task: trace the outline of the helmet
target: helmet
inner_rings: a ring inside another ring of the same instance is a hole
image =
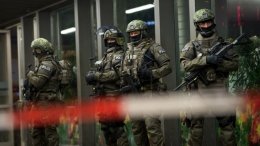
[[[212,11],[208,9],[201,9],[197,11],[196,11],[194,16],[193,19],[194,23],[197,23],[210,20],[214,20],[215,17]]]
[[[215,31],[215,28],[216,24],[214,23],[214,19],[215,17],[212,11],[208,9],[201,9],[197,11],[196,11],[193,18],[194,24],[196,28],[197,31],[204,37],[209,37],[213,35]],[[203,28],[199,27],[199,23],[205,22],[207,21],[211,21],[212,23],[212,25],[206,28]]]
[[[31,48],[35,50],[37,51],[34,53],[39,54],[53,54],[54,52],[52,45],[49,41],[43,38],[38,38],[34,40],[33,40],[31,44]]]
[[[140,20],[134,20],[130,22],[127,26],[126,32],[128,33],[129,38],[130,42],[134,44],[135,45],[139,44],[143,38],[145,38],[147,35],[147,29],[148,29],[147,25],[144,21]],[[134,31],[140,31],[140,34],[139,34],[135,36],[130,36],[130,33]]]
[[[145,22],[141,20],[134,20],[130,22],[127,26],[126,32],[128,33],[134,31],[142,30],[146,30],[147,28],[147,26]]]
[[[112,47],[116,45],[121,46],[125,45],[124,44],[124,37],[122,32],[117,28],[109,28],[111,29],[107,29],[104,34],[104,42],[106,47]],[[115,44],[113,45],[112,43],[112,46],[109,45],[107,41],[109,39],[115,39]]]

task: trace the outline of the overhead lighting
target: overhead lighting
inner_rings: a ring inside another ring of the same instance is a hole
[[[67,34],[72,33],[76,31],[76,28],[74,27],[72,27],[67,29],[61,30],[61,34]]]
[[[145,5],[138,7],[126,10],[125,13],[128,14],[134,13],[140,11],[141,11],[155,7],[154,6],[154,4],[149,4]]]
[[[155,25],[155,21],[148,21],[145,23],[149,26],[154,26]]]

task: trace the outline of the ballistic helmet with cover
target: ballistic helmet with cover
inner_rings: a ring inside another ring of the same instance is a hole
[[[147,26],[145,22],[141,20],[134,20],[130,22],[127,26],[126,32],[128,33],[134,31],[142,30],[146,30],[147,28]]]
[[[36,54],[37,53],[41,54],[42,53],[53,54],[54,52],[52,45],[49,41],[43,38],[38,38],[34,40],[33,40],[31,44],[31,48],[35,50],[37,50]]]
[[[212,11],[208,9],[201,9],[197,11],[196,11],[193,18],[194,23],[204,22],[205,21],[214,20],[215,17]]]
[[[124,44],[124,37],[122,32],[117,28],[110,28],[106,30],[104,34],[104,42],[106,47],[109,47],[108,43],[107,45],[107,40],[110,39],[114,39],[116,40],[116,44],[115,45],[123,46]]]
[[[194,24],[196,28],[197,31],[204,37],[209,37],[213,35],[215,31],[215,28],[216,24],[214,23],[214,19],[215,17],[212,11],[208,9],[201,9],[197,11],[196,11],[193,18]],[[199,25],[199,23],[207,22],[208,21],[212,22],[212,25],[208,26],[210,27],[205,28],[201,28]]]
[[[147,25],[144,21],[140,20],[134,20],[130,22],[127,26],[126,33],[127,31],[130,42],[134,45],[138,45],[141,41],[142,39],[147,37],[147,29],[148,29]],[[132,36],[131,37],[130,33],[135,31],[139,31],[140,33],[138,35]]]

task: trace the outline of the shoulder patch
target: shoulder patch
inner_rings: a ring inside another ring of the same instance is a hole
[[[43,69],[49,71],[50,73],[51,69],[51,68],[45,65],[41,65],[39,68],[39,69]]]
[[[182,50],[182,52],[189,50],[190,46],[189,42],[188,44],[186,44]]]
[[[166,52],[165,49],[161,48],[160,48],[158,52],[160,54],[162,54]]]
[[[122,56],[120,55],[116,56],[115,55],[115,60],[122,60]]]

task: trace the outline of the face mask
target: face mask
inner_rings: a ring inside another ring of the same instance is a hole
[[[204,37],[209,37],[213,35],[215,31],[215,29],[214,29],[216,25],[214,24],[213,23],[210,27],[206,28],[199,28],[197,25],[197,31]]]
[[[142,35],[140,34],[132,37],[130,35],[130,42],[135,43],[133,44],[138,44],[142,38]]]
[[[116,40],[112,41],[109,42],[106,38],[105,43],[105,47],[108,47],[109,48],[117,46],[117,44]]]
[[[32,52],[33,56],[35,56],[37,58],[41,52],[37,49],[34,49]]]

